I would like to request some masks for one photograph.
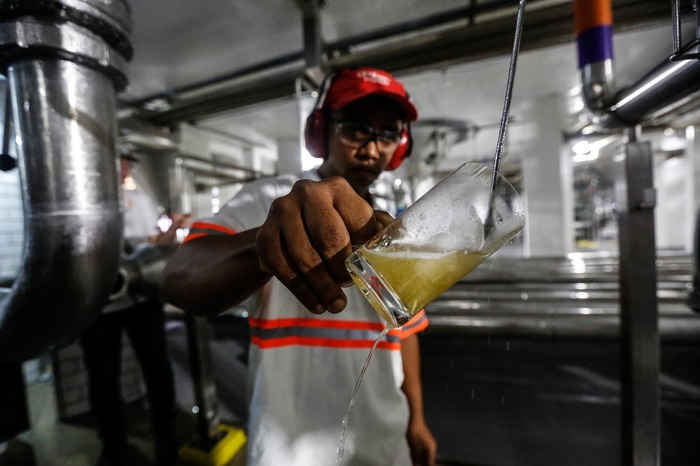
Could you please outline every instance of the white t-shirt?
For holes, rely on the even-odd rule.
[[[354,389],[372,346],[385,325],[356,287],[345,288],[349,305],[339,314],[312,315],[277,279],[273,279],[250,300],[251,345],[249,363],[249,380],[248,465],[253,466],[329,466],[335,464],[343,422]],[[386,466],[411,464],[407,441],[405,437],[409,412],[405,396],[401,390],[403,375],[400,347],[400,339],[427,327],[427,320],[422,313],[401,329],[392,330],[375,350],[351,409],[342,465]],[[273,200],[288,193],[299,178],[319,180],[317,172],[313,170],[297,175],[285,175],[249,183],[213,217],[194,222],[187,241],[209,234],[232,234],[262,225]]]
[[[138,184],[134,189],[122,189],[123,199],[123,212],[125,249],[122,253],[125,258],[138,247],[144,247],[149,237],[158,233],[157,223],[159,216],[158,209],[156,205]],[[131,308],[137,304],[155,299],[155,297],[140,294],[129,291],[120,298],[107,304],[103,309],[104,314]]]
[[[136,189],[130,190],[123,189],[124,209],[124,238],[134,243],[142,242],[159,232],[157,225],[158,220],[160,216],[157,206],[141,188],[137,186]]]

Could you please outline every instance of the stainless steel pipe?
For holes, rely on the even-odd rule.
[[[21,361],[34,357],[50,347],[64,343],[78,335],[98,314],[107,301],[119,266],[123,225],[116,151],[116,91],[126,84],[124,64],[130,59],[130,47],[123,33],[130,29],[129,9],[124,1],[8,1],[0,0],[0,70],[8,79],[24,206],[24,244],[22,264],[9,294],[0,295],[0,361]]]
[[[575,0],[574,5],[576,36],[584,102],[586,106],[592,113],[594,123],[604,129],[617,129],[633,127],[655,116],[665,114],[679,107],[700,90],[700,59],[684,59],[677,51],[652,69],[634,84],[622,90],[615,89],[615,82],[613,52],[613,23],[611,2],[598,2],[593,5],[583,0]],[[674,29],[674,36],[676,47],[680,47],[680,33]],[[676,17],[674,21],[679,22],[680,18]],[[674,8],[674,17],[678,12]],[[675,29],[679,26],[674,23]]]
[[[619,92],[610,108],[604,111],[596,117],[595,123],[605,128],[624,128],[631,127],[657,115],[662,115],[671,111],[685,103],[687,99],[695,95],[700,89],[700,60],[693,59],[678,61],[673,61],[669,58],[658,65],[631,86]]]

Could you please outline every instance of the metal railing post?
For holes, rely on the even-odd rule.
[[[660,415],[659,386],[660,344],[658,328],[658,312],[656,286],[656,256],[654,226],[655,193],[652,182],[652,154],[650,143],[637,143],[633,132],[626,149],[624,202],[619,212],[620,287],[621,332],[621,385],[622,464],[629,466],[658,466],[660,462]]]

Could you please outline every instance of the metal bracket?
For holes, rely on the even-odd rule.
[[[320,18],[319,13],[320,9],[323,5],[323,0],[302,0],[301,3],[305,66],[307,69],[320,67],[322,59],[322,43],[320,31]]]
[[[700,37],[697,36],[700,31],[700,12],[698,9],[698,0],[692,0],[693,9],[695,13],[696,27],[696,38],[686,46],[682,46],[681,42],[682,38],[680,4],[680,0],[673,0],[672,10],[673,20],[673,45],[674,51],[670,58],[672,61],[676,61],[694,59],[700,59]]]

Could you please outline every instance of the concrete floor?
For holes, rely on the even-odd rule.
[[[100,454],[101,445],[94,427],[94,418],[88,413],[61,420],[59,414],[54,376],[51,364],[42,364],[38,359],[24,362],[24,374],[31,429],[20,434],[14,439],[0,444],[0,466],[95,466]],[[191,376],[187,376],[187,361],[183,354],[178,354],[179,358],[173,358],[178,408],[178,414],[175,425],[176,434],[183,446],[197,439],[196,418],[190,413],[194,400]],[[138,399],[125,406],[129,432],[129,442],[135,449],[129,460],[129,466],[145,466],[153,464],[153,443],[150,433],[150,423],[145,399]],[[184,336],[177,326],[171,333],[175,353],[184,346]],[[225,466],[242,466],[245,462],[244,450]],[[179,464],[183,466],[191,464],[181,460]]]
[[[0,451],[0,466],[95,466],[100,454],[101,445],[88,415],[70,422],[63,422],[57,418],[55,392],[52,380],[28,384],[27,392],[31,421],[31,429],[21,434],[15,439],[6,443],[4,453]],[[134,454],[130,457],[129,466],[147,466],[153,464],[153,443],[150,438],[147,412],[138,401],[127,406],[127,417],[129,421],[129,441],[135,449]],[[195,437],[194,420],[182,415],[176,423],[176,430],[184,445]],[[242,466],[246,463],[243,451],[230,461],[226,466]],[[191,465],[182,459],[178,465],[187,466]]]
[[[441,458],[462,464],[524,466],[618,466],[622,464],[622,435],[619,346],[616,342],[554,340],[549,341],[502,338],[432,335],[428,328],[421,339],[422,365],[426,418],[438,441]],[[662,466],[700,466],[700,445],[696,440],[700,424],[700,351],[696,345],[662,345],[660,384],[661,400],[660,446]],[[646,464],[658,464],[650,460]]]
[[[617,344],[600,342],[532,341],[491,338],[473,339],[431,334],[429,330],[422,335],[422,361],[426,417],[439,442],[440,465],[577,466],[617,465],[621,456],[619,369]],[[92,466],[98,458],[101,447],[88,419],[67,423],[58,420],[53,382],[45,377],[27,384],[32,427],[11,444],[9,452],[0,455],[0,466]],[[664,345],[662,352],[661,392],[662,411],[661,456],[662,466],[695,466],[700,464],[700,445],[695,440],[700,424],[700,351],[693,345]],[[212,329],[211,342],[212,364],[216,373],[220,415],[228,422],[239,413],[243,402],[244,358],[241,331],[234,323],[225,322]],[[181,429],[183,443],[195,436],[194,421],[184,413],[192,404],[192,381],[187,369],[184,332],[182,326],[169,326],[168,337],[175,374],[178,404],[183,416]],[[147,465],[152,455],[145,409],[138,402],[130,404],[130,440],[139,449]],[[238,465],[245,459],[237,458]]]
[[[10,448],[5,455],[0,455],[0,465],[22,466],[26,465],[47,466],[93,466],[99,457],[101,446],[93,428],[58,421],[56,407],[55,393],[52,380],[28,384],[27,391],[31,422],[31,429],[19,435],[17,439],[10,443]],[[130,440],[143,455],[145,464],[152,458],[152,442],[147,439],[131,436]]]
[[[59,418],[54,383],[51,373],[41,373],[35,368],[29,371],[25,368],[25,376],[31,428],[6,445],[7,451],[3,454],[0,448],[0,466],[94,466],[99,456],[101,447],[89,414],[65,421]],[[227,424],[238,425],[245,416],[245,346],[242,342],[246,336],[237,322],[224,320],[212,327],[210,344],[217,389],[219,414]],[[185,331],[181,324],[171,322],[168,326],[168,340],[174,372],[178,407],[180,414],[176,430],[183,443],[196,438],[195,418],[187,412],[195,401],[188,367]],[[127,405],[127,414],[131,443],[138,449],[140,456],[138,463],[129,466],[145,466],[151,464],[153,444],[149,437],[149,425],[146,411],[142,402],[138,400]],[[452,460],[440,462],[440,466],[466,466],[474,463]],[[242,466],[245,462],[244,451],[227,466]]]

